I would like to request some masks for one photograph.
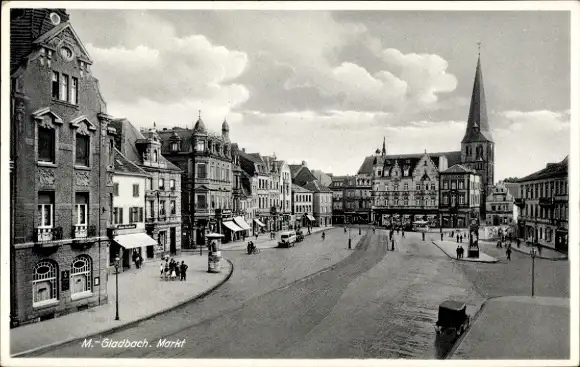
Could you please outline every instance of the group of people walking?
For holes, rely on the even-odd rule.
[[[181,282],[186,280],[186,275],[188,267],[183,260],[180,265],[179,262],[174,260],[173,258],[169,259],[169,257],[165,257],[165,261],[162,261],[160,267],[160,277],[165,280],[169,279],[173,281],[178,278]]]

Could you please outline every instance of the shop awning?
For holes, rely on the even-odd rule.
[[[307,217],[310,221],[314,221],[316,219],[312,216],[310,215],[307,215]]]
[[[126,249],[130,249],[145,246],[150,246],[159,244],[155,240],[145,233],[131,233],[133,234],[117,235],[113,240],[121,246]]]
[[[236,225],[233,221],[227,221],[223,222],[223,225],[234,232],[242,231],[242,229]]]
[[[262,227],[266,227],[265,226],[260,220],[256,219],[253,220],[260,226]]]
[[[246,223],[243,217],[236,217],[235,216],[234,221],[242,230],[250,230],[250,226]]]

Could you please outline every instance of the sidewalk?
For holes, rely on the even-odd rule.
[[[556,251],[545,247],[541,247],[541,255],[536,248],[536,257],[538,258],[552,260],[567,260],[568,258],[567,254]],[[512,242],[511,250],[515,251],[529,255],[531,247],[522,239],[520,239],[520,247],[517,246],[515,241]],[[507,244],[505,242],[503,247],[505,251],[505,249]],[[495,245],[497,241],[494,242],[486,241],[492,243]]]
[[[144,263],[141,269],[131,269],[119,274],[119,321],[115,321],[115,274],[109,275],[107,286],[108,294],[108,304],[65,315],[54,319],[22,326],[10,330],[10,342],[12,355],[61,344],[70,341],[118,328],[147,318],[176,307],[201,295],[217,287],[227,280],[233,271],[232,266],[227,260],[222,259],[222,272],[218,274],[207,273],[208,261],[207,254],[204,250],[204,256],[194,255],[185,255],[174,258],[180,262],[184,260],[188,267],[186,281],[167,281],[160,279],[159,265],[161,261],[155,261]]]
[[[436,240],[431,242],[435,245],[451,258],[457,261],[479,262],[488,263],[494,263],[498,262],[498,259],[488,255],[481,251],[481,247],[480,246],[479,257],[477,258],[467,258],[468,248],[468,243],[458,243],[454,241],[450,241],[442,240],[444,241]],[[463,246],[465,250],[463,258],[459,259],[456,258],[456,251],[458,244]]]
[[[248,241],[253,241],[255,245],[261,249],[268,248],[276,248],[280,239],[280,233],[283,231],[277,231],[275,239],[270,239],[270,233],[260,234],[256,241],[255,236],[248,236],[245,241],[238,240],[224,244],[221,247],[223,251],[246,249]],[[307,238],[311,235],[313,235],[322,231],[326,231],[334,229],[335,227],[330,226],[326,227],[313,227],[309,236],[306,228],[302,228],[305,238]]]
[[[484,305],[471,326],[463,338],[459,340],[455,351],[450,353],[449,359],[570,359],[570,298],[545,297],[510,296],[489,299]]]

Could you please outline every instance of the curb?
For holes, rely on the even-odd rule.
[[[536,254],[536,258],[553,261],[567,261],[568,259],[568,257],[562,258],[548,257],[540,256]],[[512,250],[528,255],[529,255],[529,252],[526,252],[521,250],[516,247],[511,246]]]
[[[499,258],[494,261],[473,260],[467,260],[457,259],[453,257],[443,250],[440,246],[435,243],[435,241],[430,241],[437,247],[446,255],[451,259],[457,261],[469,262],[476,263],[497,263],[499,262]]]
[[[454,354],[471,330],[472,326],[474,325],[481,314],[481,312],[484,308],[489,300],[495,298],[499,298],[502,296],[494,296],[485,298],[481,305],[472,318],[470,322],[469,328],[457,339],[453,346],[447,354],[444,359],[450,359]]]
[[[212,287],[193,297],[170,307],[161,310],[154,313],[118,326],[81,337],[77,337],[58,342],[13,354],[10,356],[11,358],[24,357],[28,355],[43,353],[62,345],[88,338],[95,338],[98,336],[104,336],[119,331],[130,328],[137,324],[155,317],[175,309],[179,308],[203,298],[219,288],[230,279],[233,273],[234,267],[233,263],[229,259],[225,259],[230,265],[230,270],[227,276],[223,280]]]

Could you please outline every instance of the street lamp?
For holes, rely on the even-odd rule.
[[[351,233],[352,223],[352,219],[351,219],[349,227],[349,236],[348,245],[348,249],[351,249]]]
[[[115,320],[119,320],[119,297],[118,288],[119,290],[118,282],[118,278],[120,262],[120,258],[118,256],[115,258],[115,262],[114,264],[116,271],[116,313]]]
[[[534,286],[535,282],[535,263],[536,251],[534,247],[532,246],[530,251],[530,255],[532,259],[532,290],[531,294],[533,298],[534,297],[535,291]]]

